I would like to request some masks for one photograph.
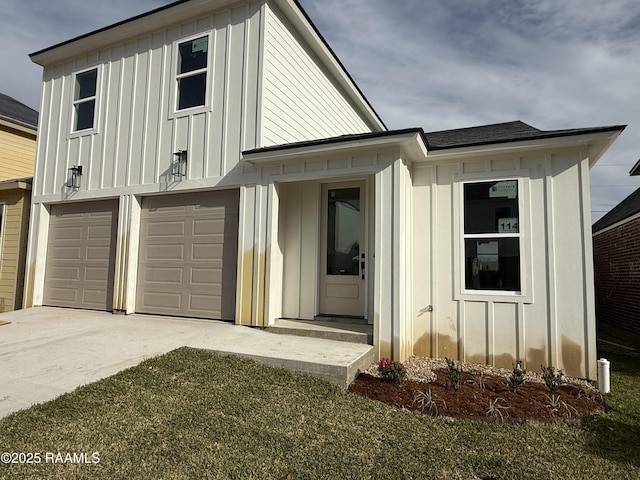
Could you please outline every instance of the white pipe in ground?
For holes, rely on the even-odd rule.
[[[599,388],[600,392],[603,394],[609,393],[610,389],[610,362],[603,358],[602,358],[597,361],[597,365]]]

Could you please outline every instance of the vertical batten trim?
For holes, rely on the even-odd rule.
[[[264,113],[264,70],[266,42],[266,2],[262,2],[259,11],[258,42],[256,55],[256,59],[258,76],[256,84],[256,102],[255,147],[260,149],[264,144],[264,138],[262,128],[262,121]]]
[[[116,103],[117,107],[117,113],[115,119],[115,125],[114,129],[115,133],[114,158],[109,160],[113,163],[112,179],[110,187],[115,187],[119,186],[117,182],[118,172],[118,167],[120,163],[119,154],[119,150],[121,142],[121,138],[120,127],[122,122],[123,102],[124,81],[125,73],[125,61],[124,57],[125,53],[125,43],[122,46],[122,53],[119,59],[120,68],[119,77],[119,81],[117,89],[117,99]],[[128,168],[128,159],[124,158],[125,169]]]
[[[590,214],[591,204],[589,186],[589,155],[584,152],[580,152],[579,170],[580,174],[580,205],[582,205],[581,220],[581,230],[583,257],[583,269],[584,275],[583,279],[584,325],[585,330],[584,347],[584,374],[586,378],[597,378],[594,364],[597,357],[596,345],[595,314],[595,292],[593,254],[593,244],[591,232]]]
[[[485,314],[486,316],[486,360],[489,365],[495,365],[495,305],[493,301],[488,301],[485,306],[486,310]]]
[[[129,108],[129,114],[130,122],[127,134],[128,141],[127,156],[127,169],[125,173],[125,185],[127,186],[131,185],[131,177],[133,157],[133,135],[135,135],[135,106],[137,95],[137,88],[139,68],[139,55],[138,51],[139,43],[136,39],[136,51],[133,58],[133,71],[131,88],[132,92]],[[136,183],[141,184],[140,180]]]
[[[147,50],[147,72],[145,80],[145,92],[144,96],[145,100],[143,111],[142,128],[142,144],[140,154],[140,179],[139,184],[142,185],[145,183],[145,176],[147,161],[147,155],[148,151],[147,147],[147,143],[149,123],[149,109],[151,102],[151,89],[150,87],[152,79],[153,53],[153,35],[149,35],[149,46]]]
[[[231,73],[230,68],[231,31],[232,11],[230,8],[226,13],[227,16],[225,28],[224,65],[225,65],[224,72],[222,99],[223,103],[222,108],[222,117],[223,121],[221,127],[221,134],[222,142],[221,155],[218,175],[222,177],[225,173],[226,169],[226,159],[229,149],[227,134],[228,130],[229,117],[229,101]]]
[[[525,308],[523,303],[519,302],[517,305],[517,330],[516,361],[522,360],[526,360],[525,334],[525,330],[524,326],[525,322]]]
[[[557,311],[555,265],[556,260],[555,255],[554,200],[553,169],[551,161],[551,157],[548,153],[545,157],[545,212],[547,259],[547,290],[548,302],[547,306],[548,312],[548,327],[547,360],[550,365],[558,365],[557,344]]]
[[[438,356],[438,320],[437,322],[439,306],[438,302],[439,298],[438,283],[433,280],[437,278],[438,271],[439,257],[437,254],[438,237],[435,233],[436,229],[435,224],[437,220],[437,184],[438,166],[433,164],[430,189],[431,200],[430,211],[430,218],[431,254],[431,285],[432,295],[431,300],[433,308],[430,318],[430,343],[431,357]]]

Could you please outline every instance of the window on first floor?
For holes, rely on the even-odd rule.
[[[522,288],[521,273],[521,257],[522,251],[521,242],[519,182],[516,178],[506,180],[467,182],[463,184],[463,237],[464,259],[464,286],[466,291],[497,291],[520,292]]]
[[[93,69],[75,74],[73,105],[74,115],[73,131],[80,131],[94,128],[95,124],[95,118],[97,90],[98,69]]]

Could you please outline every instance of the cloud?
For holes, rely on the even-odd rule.
[[[640,155],[640,89],[636,86],[640,75],[640,3],[634,0],[525,0],[365,0],[300,0],[302,5],[389,128],[422,127],[431,131],[520,119],[541,129],[553,129],[629,123],[628,128],[592,172],[592,184],[610,186],[592,188],[593,210],[602,210],[621,201],[633,188],[615,185],[640,185],[640,179],[627,177],[627,171]],[[0,28],[1,53],[0,90],[35,108],[39,105],[41,69],[30,62],[27,54],[167,4],[173,0],[113,0],[109,1],[61,0],[50,2],[31,0],[4,0]],[[606,167],[611,164],[625,164],[629,167]]]

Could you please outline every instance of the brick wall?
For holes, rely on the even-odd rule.
[[[596,315],[597,321],[640,335],[640,217],[593,237],[596,308]]]

